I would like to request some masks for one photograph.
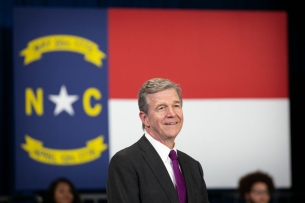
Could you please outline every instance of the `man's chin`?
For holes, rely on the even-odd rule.
[[[177,136],[181,130],[181,128],[179,128],[176,126],[168,126],[165,130],[164,132],[170,136]]]
[[[171,132],[167,133],[167,137],[170,138],[176,138],[178,134],[178,132],[174,131],[176,132]]]

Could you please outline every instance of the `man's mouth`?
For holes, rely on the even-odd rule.
[[[169,123],[165,123],[165,125],[175,125],[179,123],[177,122],[167,122]]]

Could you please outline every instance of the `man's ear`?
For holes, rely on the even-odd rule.
[[[149,126],[148,116],[142,111],[140,111],[139,114],[139,116],[141,120],[144,125],[144,126],[149,127],[150,125]]]

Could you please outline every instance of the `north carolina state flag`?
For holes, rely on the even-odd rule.
[[[240,177],[246,173],[261,169],[274,177],[276,187],[290,187],[290,139],[288,86],[287,29],[287,16],[285,12],[247,11],[172,10],[158,9],[109,9],[109,92],[110,152],[111,156],[117,151],[130,145],[139,139],[143,133],[140,120],[138,116],[137,93],[141,85],[147,80],[154,77],[160,77],[167,78],[179,84],[182,89],[184,115],[185,119],[184,126],[176,141],[177,148],[187,153],[199,161],[203,167],[207,188],[235,188]]]
[[[288,95],[287,18],[286,12],[249,11],[154,9],[76,9],[14,8],[14,113],[15,127],[14,132],[15,190],[44,190],[52,180],[62,175],[70,179],[78,189],[89,190],[98,190],[106,188],[108,165],[110,158],[118,151],[136,142],[143,134],[142,125],[138,115],[137,94],[142,84],[149,79],[156,77],[168,78],[181,86],[183,99],[184,125],[176,140],[176,148],[190,155],[201,163],[208,189],[236,188],[239,178],[245,174],[257,170],[268,172],[273,178],[277,188],[287,188],[291,187],[290,154],[289,99]]]

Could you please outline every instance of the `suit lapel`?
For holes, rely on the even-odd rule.
[[[166,168],[160,157],[157,152],[145,136],[141,136],[143,137],[138,141],[139,148],[143,151],[142,155],[145,160],[150,167],[153,172],[158,180],[161,186],[167,195],[171,203],[172,202],[179,202],[178,196],[175,188]]]

